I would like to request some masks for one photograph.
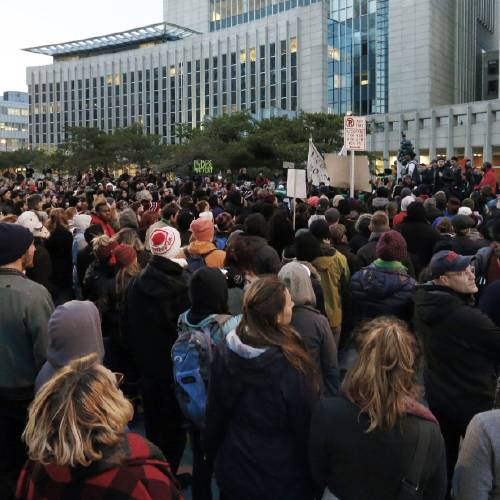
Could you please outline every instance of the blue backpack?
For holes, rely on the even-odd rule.
[[[228,315],[211,315],[198,325],[190,325],[187,319],[187,311],[179,317],[178,326],[178,337],[172,348],[173,371],[176,395],[180,407],[184,415],[198,428],[203,429],[205,425],[205,413],[207,397],[207,392],[210,375],[210,366],[213,356],[215,345],[219,342],[238,324],[240,317],[234,318]]]
[[[216,235],[214,239],[214,243],[217,249],[221,250],[225,250],[227,246],[228,237],[220,235]]]

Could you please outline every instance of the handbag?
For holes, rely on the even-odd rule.
[[[432,429],[432,425],[422,425],[425,423],[420,421],[416,450],[411,464],[407,474],[402,480],[399,494],[397,500],[414,500],[422,498],[422,491],[421,487],[422,475],[423,470],[428,452]]]

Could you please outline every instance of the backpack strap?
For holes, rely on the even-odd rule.
[[[422,474],[428,453],[431,436],[433,429],[431,425],[427,424],[423,421],[419,421],[418,439],[416,449],[413,459],[407,474],[402,480],[402,489],[403,495],[400,495],[400,498],[419,498],[419,494],[421,489],[422,478]]]

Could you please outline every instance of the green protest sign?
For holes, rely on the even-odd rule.
[[[195,173],[200,174],[212,174],[213,172],[213,165],[211,160],[194,160],[193,165],[193,169]]]

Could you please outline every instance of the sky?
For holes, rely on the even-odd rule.
[[[22,48],[38,46],[75,40],[121,31],[163,21],[163,0],[8,0],[2,0],[0,11],[1,24],[0,31],[0,95],[5,91],[27,91],[26,78],[26,67],[51,64],[52,57],[23,52]]]

